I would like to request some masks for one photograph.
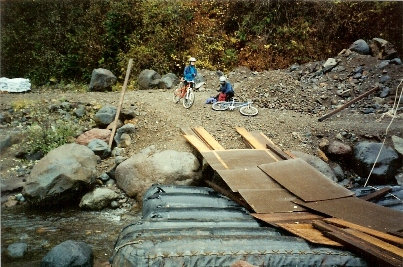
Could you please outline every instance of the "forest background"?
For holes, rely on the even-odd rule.
[[[122,81],[129,57],[134,59],[132,76],[136,77],[141,70],[148,68],[164,74],[170,71],[180,75],[189,56],[198,58],[197,66],[201,68],[227,71],[238,66],[246,66],[255,71],[284,68],[294,63],[305,63],[311,61],[322,60],[335,55],[358,39],[369,40],[377,36],[393,43],[401,56],[403,51],[402,17],[403,11],[403,2],[355,1],[279,1],[274,0],[246,1],[234,1],[212,0],[207,1],[171,0],[7,0],[1,2],[1,57],[0,76],[9,78],[20,77],[29,78],[34,85],[57,83],[88,83],[94,68],[105,68],[111,70]]]

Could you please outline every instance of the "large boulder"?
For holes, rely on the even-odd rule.
[[[115,172],[115,176],[118,186],[130,196],[135,197],[140,201],[141,201],[143,193],[154,183],[166,184],[190,184],[195,180],[200,178],[200,172],[198,172],[200,164],[196,157],[192,154],[188,152],[180,152],[172,150],[157,151],[152,147],[148,147],[139,153],[134,155],[130,158],[118,165]]]
[[[400,158],[394,149],[384,145],[369,180],[370,184],[396,184],[395,176],[399,167],[401,167],[402,163]],[[354,163],[355,171],[362,177],[366,178],[369,174],[380,150],[382,146],[382,143],[369,142],[365,141],[361,142],[354,146]]]
[[[34,166],[26,183],[23,189],[23,195],[29,202],[44,205],[54,205],[59,203],[63,203],[76,200],[86,191],[88,186],[95,181],[96,175],[97,156],[88,147],[76,144],[66,144],[51,151]]]
[[[348,48],[352,51],[354,51],[360,54],[365,55],[369,55],[370,53],[370,48],[366,41],[362,39],[360,39],[353,42],[353,44]]]
[[[396,58],[398,55],[397,51],[391,43],[383,39],[379,38],[374,38],[368,43],[370,43],[369,45],[371,49],[372,55],[378,58],[379,59],[383,59],[390,60]]]
[[[337,182],[338,180],[334,172],[330,166],[325,162],[319,158],[315,156],[303,152],[297,151],[292,151],[291,153],[295,156],[302,159],[315,168],[332,181]]]
[[[156,88],[159,86],[160,81],[161,77],[156,71],[148,69],[144,69],[146,70],[141,71],[138,77],[138,81],[139,89],[142,90]]]
[[[106,69],[100,68],[93,70],[89,87],[89,91],[110,91],[112,90],[112,86],[116,84],[117,80],[116,76],[110,71]]]
[[[329,145],[327,149],[328,156],[339,161],[343,161],[347,160],[351,158],[352,150],[351,146],[348,145],[338,141],[332,141]]]
[[[74,266],[85,267],[92,267],[94,263],[94,257],[92,249],[89,245],[83,242],[76,241],[68,240],[63,242],[56,246],[49,252],[46,255],[42,260],[39,267],[70,267]]]
[[[170,73],[163,75],[160,81],[160,85],[159,87],[163,89],[169,89],[174,87],[175,86],[180,82],[178,77],[173,73]]]
[[[119,197],[119,195],[114,191],[108,188],[96,188],[95,190],[84,195],[79,205],[80,208],[88,209],[93,210],[100,210],[109,206],[111,202]]]
[[[95,120],[96,124],[102,127],[106,127],[107,126],[114,121],[116,114],[117,110],[116,107],[112,106],[104,106],[96,113],[94,117],[94,122]]]
[[[94,128],[90,130],[85,132],[76,138],[76,143],[87,146],[90,142],[91,140],[96,139],[102,140],[106,142],[109,142],[111,131],[107,129],[104,129]]]

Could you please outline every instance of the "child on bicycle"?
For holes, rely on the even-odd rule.
[[[190,81],[191,83],[192,88],[194,88],[194,80],[197,75],[197,70],[195,66],[196,59],[194,57],[190,57],[189,61],[189,65],[185,67],[184,72],[184,81],[185,87]]]
[[[230,99],[234,97],[234,91],[232,86],[227,80],[225,76],[221,76],[219,79],[220,83],[220,87],[219,90],[220,94],[217,96],[217,100],[220,101],[230,101]],[[223,100],[224,99],[226,100]]]

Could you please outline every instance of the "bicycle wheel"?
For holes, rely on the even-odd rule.
[[[189,108],[193,105],[195,97],[193,90],[189,89],[189,90],[185,96],[183,100],[183,106],[188,109]]]
[[[182,92],[181,88],[178,88],[174,90],[173,98],[173,102],[176,103],[178,103],[180,101],[181,97],[181,90]]]
[[[212,104],[212,109],[216,111],[223,111],[228,109],[230,104],[227,102],[223,101],[219,101]]]
[[[258,114],[258,109],[254,107],[253,107],[250,105],[246,106],[244,106],[240,108],[240,113],[245,116],[254,116]]]

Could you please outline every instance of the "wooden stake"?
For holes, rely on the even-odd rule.
[[[381,87],[376,87],[364,93],[348,102],[339,108],[338,108],[327,114],[318,119],[319,123],[320,122],[329,117],[339,112],[347,107],[352,104],[363,98],[368,95],[374,92],[380,88]]]
[[[124,97],[128,82],[130,74],[131,69],[133,64],[133,59],[129,59],[128,68],[127,68],[125,80],[123,85],[120,100],[115,117],[111,135],[109,141],[109,148],[113,147],[112,146],[113,140],[116,130],[118,119],[120,114],[121,106],[122,106]]]

